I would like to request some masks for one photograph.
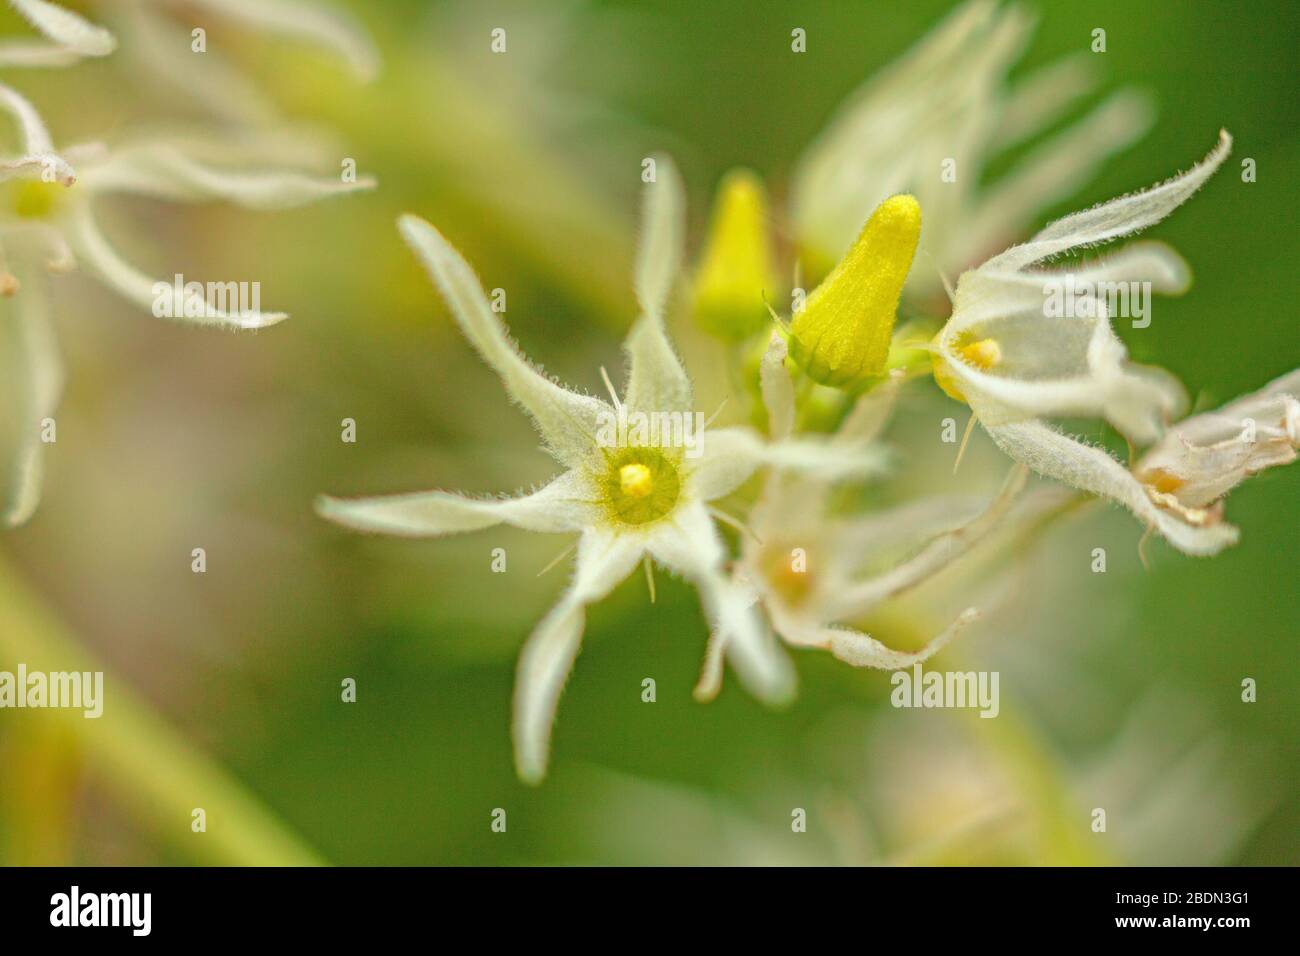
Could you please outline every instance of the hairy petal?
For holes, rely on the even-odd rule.
[[[831,598],[825,613],[830,620],[854,618],[868,613],[880,603],[922,583],[951,565],[998,526],[1026,484],[1027,468],[1018,464],[1012,469],[999,493],[978,516],[951,531],[938,535],[915,555],[884,574],[855,584],[842,593]],[[870,542],[862,541],[863,547],[868,547]]]
[[[975,608],[968,608],[955,619],[953,623],[916,652],[905,652],[892,649],[869,635],[846,627],[809,625],[789,615],[774,615],[776,625],[783,638],[794,645],[828,650],[837,658],[853,666],[892,670],[910,667],[928,659],[952,641],[964,627],[978,618],[979,614]]]
[[[1261,471],[1295,461],[1300,443],[1300,369],[1280,377],[1256,392],[1240,398],[1219,409],[1194,416],[1173,426],[1162,440],[1145,454],[1134,470],[1140,481],[1172,494],[1181,504],[1194,508],[1205,507],[1220,499],[1240,482]]]
[[[795,682],[794,672],[787,657],[762,623],[752,591],[726,575],[722,568],[725,551],[706,509],[698,503],[679,508],[668,527],[661,529],[647,541],[647,548],[656,559],[688,580],[699,590],[706,617],[716,634],[710,641],[720,642],[715,649],[724,649],[742,681],[752,694],[769,703],[783,703],[793,695]],[[707,680],[701,686],[709,689]]]
[[[745,426],[706,430],[702,440],[703,455],[691,478],[695,493],[701,500],[710,501],[730,493],[759,468],[767,466],[786,471],[811,473],[827,482],[862,478],[884,474],[892,459],[885,449],[873,446],[856,447],[816,438],[794,438],[772,443],[765,442],[757,432]]]
[[[468,264],[433,226],[413,215],[404,215],[398,220],[402,236],[420,258],[442,294],[463,333],[487,363],[501,377],[510,396],[530,414],[551,453],[566,466],[576,467],[585,461],[594,449],[600,421],[615,413],[606,402],[567,390],[544,376],[523,357],[488,304],[479,281]]]
[[[7,174],[32,171],[39,173],[45,178],[70,186],[76,179],[75,171],[64,158],[55,153],[49,133],[34,106],[23,96],[8,86],[0,84],[0,108],[9,113],[17,122],[22,142],[23,156],[0,160],[0,179],[8,178]]]
[[[760,363],[760,380],[761,394],[768,417],[768,430],[771,437],[777,440],[788,438],[794,432],[796,413],[796,400],[792,378],[785,364],[788,352],[787,343],[779,331],[773,330],[768,347]]]
[[[579,649],[584,626],[586,606],[601,599],[633,570],[642,553],[640,543],[632,537],[589,531],[580,539],[574,577],[566,592],[529,637],[519,658],[514,697],[513,731],[517,772],[526,783],[537,784],[544,778],[548,762],[551,733],[559,698]]]
[[[316,503],[317,513],[328,520],[355,530],[413,537],[428,537],[476,531],[504,523],[530,531],[553,533],[574,532],[590,525],[595,509],[592,489],[578,472],[566,472],[539,490],[525,496],[503,499],[478,499],[441,491],[433,491],[351,499],[320,496]]]
[[[83,204],[69,216],[67,238],[80,263],[110,287],[129,300],[152,311],[162,289],[171,289],[171,282],[152,279],[122,259],[100,231],[88,207]],[[170,316],[178,321],[240,329],[256,329],[273,325],[289,317],[286,313],[253,311],[232,313],[214,308],[203,299],[186,293],[185,304],[194,308],[183,308],[182,314]],[[201,313],[197,315],[183,314],[191,311]]]
[[[1026,243],[1012,247],[987,262],[985,266],[1005,270],[1017,270],[1046,258],[1077,248],[1092,246],[1140,231],[1162,220],[1194,194],[1214,173],[1230,152],[1233,138],[1222,129],[1217,146],[1200,162],[1187,171],[1147,190],[1120,197],[1087,210],[1069,215],[1047,226]]]
[[[1128,508],[1142,522],[1158,531],[1171,545],[1187,554],[1202,556],[1211,555],[1237,542],[1238,532],[1234,526],[1214,520],[1210,515],[1203,525],[1192,524],[1175,513],[1157,506],[1146,489],[1129,471],[1103,450],[1086,445],[1041,422],[1028,421],[998,426],[984,426],[997,445],[1014,460],[1021,462],[1037,473],[1089,493],[1106,497]]]
[[[643,314],[631,331],[625,344],[629,369],[625,401],[631,411],[640,412],[690,411],[693,407],[693,395],[690,381],[666,333],[665,312],[683,258],[684,210],[683,189],[676,169],[665,155],[656,159],[656,182],[646,184],[641,242],[637,257],[635,286]]]

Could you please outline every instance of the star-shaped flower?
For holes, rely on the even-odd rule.
[[[1224,130],[1217,145],[1202,163],[1162,184],[1071,215],[1049,225],[1024,244],[1015,245],[960,277],[951,316],[933,343],[934,377],[947,394],[966,403],[1001,450],[1039,473],[1085,491],[1115,499],[1186,554],[1212,554],[1237,540],[1234,527],[1212,523],[1192,524],[1167,509],[1158,508],[1125,467],[1103,450],[1075,441],[1043,420],[1054,417],[1103,417],[1138,446],[1158,440],[1166,422],[1180,415],[1186,404],[1182,386],[1164,370],[1132,365],[1112,327],[1109,302],[1095,291],[1097,283],[1149,282],[1153,291],[1180,293],[1188,284],[1187,267],[1173,251],[1153,243],[1134,244],[1107,259],[1048,271],[1034,267],[1043,260],[1131,235],[1162,220],[1186,200],[1212,175],[1230,152],[1231,138]],[[1072,292],[1077,293],[1073,308],[1063,312],[1051,305]]]
[[[399,220],[401,234],[424,263],[468,340],[502,379],[508,393],[531,416],[548,450],[566,470],[539,491],[513,499],[481,500],[440,491],[351,500],[322,497],[317,504],[321,516],[357,530],[416,536],[433,536],[478,530],[504,523],[532,531],[579,534],[574,575],[564,595],[528,638],[517,668],[513,729],[517,768],[522,779],[536,783],[545,775],[553,720],[561,690],[579,650],[587,605],[602,599],[643,561],[653,560],[696,586],[711,627],[723,635],[728,655],[743,683],[765,702],[788,700],[794,689],[794,670],[762,623],[746,592],[725,573],[727,553],[707,504],[732,492],[763,464],[846,475],[877,470],[882,458],[872,452],[844,451],[807,438],[769,444],[745,427],[706,428],[700,437],[698,458],[663,434],[612,442],[601,439],[613,421],[665,414],[696,417],[692,385],[665,332],[664,317],[682,256],[683,202],[677,176],[667,159],[656,159],[657,181],[647,186],[645,222],[634,284],[643,313],[627,337],[628,381],[623,395],[608,402],[566,389],[546,377],[520,354],[491,308],[472,269],[432,225],[410,214]]]

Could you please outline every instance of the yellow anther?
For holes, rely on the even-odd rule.
[[[1163,468],[1158,467],[1149,470],[1140,476],[1140,480],[1161,494],[1174,494],[1187,483],[1183,478]]]
[[[693,283],[694,314],[701,326],[711,334],[730,340],[746,339],[767,327],[770,320],[763,293],[772,294],[775,285],[772,253],[768,230],[767,198],[761,179],[751,171],[738,169],[728,173],[720,184],[701,264]]]
[[[986,371],[1000,364],[1003,357],[1001,347],[995,339],[987,338],[971,342],[955,349],[957,356],[965,363],[982,371]],[[957,378],[950,369],[948,361],[939,352],[934,355],[932,372],[936,383],[947,394],[956,400],[966,402],[958,384]]]
[[[619,478],[620,488],[623,494],[632,498],[644,498],[651,494],[654,486],[653,477],[650,470],[645,464],[637,463],[629,463],[621,467],[619,471]]]
[[[1002,358],[1002,351],[997,341],[991,338],[986,338],[971,343],[959,349],[959,354],[966,363],[982,370],[987,370],[999,364]]]
[[[900,195],[886,200],[873,213],[852,248],[807,300],[804,308],[795,314],[791,327],[791,356],[816,382],[833,387],[849,387],[884,373],[899,299],[914,255],[921,228],[921,209],[914,196]]]

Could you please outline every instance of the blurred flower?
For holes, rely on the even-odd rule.
[[[116,39],[110,31],[89,22],[79,15],[46,0],[9,0],[9,4],[34,28],[53,43],[49,44],[27,41],[4,41],[0,46],[0,67],[41,67],[66,65],[83,57],[101,57],[112,53],[116,47]]]
[[[276,107],[251,82],[220,53],[206,47],[195,56],[188,10],[202,10],[270,36],[302,41],[332,52],[343,59],[362,82],[373,79],[379,68],[379,55],[367,34],[349,15],[327,4],[282,0],[149,0],[128,4],[118,23],[128,53],[172,91],[184,91],[218,118],[238,124],[265,125],[278,122]],[[175,9],[177,17],[164,11],[167,7]]]
[[[885,511],[837,514],[831,504],[832,484],[814,475],[796,476],[775,471],[766,478],[762,494],[750,513],[750,533],[742,539],[742,556],[735,574],[761,604],[776,632],[792,646],[824,649],[851,665],[893,670],[924,661],[942,648],[979,615],[974,607],[967,607],[948,628],[916,652],[897,651],[842,622],[860,620],[884,602],[928,580],[960,558],[999,524],[1025,485],[1026,470],[1017,465],[996,497],[974,515],[969,497],[945,495],[922,498]],[[859,398],[830,441],[846,451],[873,448],[887,422],[906,373],[893,372],[888,382]],[[774,334],[762,367],[762,386],[773,441],[785,440],[793,429],[796,413],[795,394],[785,360],[787,347],[779,334]],[[718,692],[723,637],[715,634],[696,695],[707,700]],[[899,540],[922,543],[902,560],[883,571],[869,572],[869,566]]]
[[[768,228],[768,199],[761,179],[749,170],[739,169],[729,172],[720,185],[707,240],[700,257],[701,263],[693,282],[693,316],[705,330],[720,338],[737,341],[748,339],[769,324],[769,314],[761,296],[775,287],[773,254]]]
[[[1106,157],[1135,141],[1149,126],[1152,110],[1145,97],[1128,90],[1114,95],[1081,119],[1033,149],[1001,178],[986,186],[985,167],[999,153],[1027,141],[1055,123],[1076,100],[1094,88],[1096,81],[1084,54],[1054,62],[1012,85],[1006,79],[1032,32],[1032,17],[1018,4],[999,5],[993,0],[973,0],[962,5],[906,54],[870,78],[844,105],[802,157],[791,187],[791,213],[805,263],[816,276],[846,251],[870,211],[891,194],[913,192],[927,216],[921,245],[934,267],[916,270],[908,282],[909,295],[920,305],[932,298],[942,275],[960,272],[1028,227],[1040,210],[1079,188]]]
[[[951,316],[934,342],[934,378],[951,397],[967,403],[996,444],[1012,458],[1043,474],[1085,491],[1117,500],[1186,554],[1211,554],[1236,541],[1236,529],[1212,520],[1196,521],[1157,507],[1134,477],[1105,451],[1071,439],[1043,421],[1044,417],[1102,416],[1134,442],[1146,445],[1160,436],[1164,422],[1180,413],[1186,402],[1181,386],[1165,371],[1128,366],[1127,353],[1111,327],[1108,303],[1095,292],[1083,296],[1076,310],[1054,317],[1047,305],[1067,285],[1083,290],[1098,282],[1129,282],[1140,279],[1162,292],[1179,292],[1187,286],[1187,268],[1171,250],[1152,244],[1137,244],[1102,262],[1046,272],[1029,268],[1045,259],[1120,238],[1159,222],[1185,201],[1216,171],[1231,149],[1231,138],[1224,130],[1216,147],[1200,164],[1158,186],[1070,215],[1048,226],[1025,243],[1013,246],[960,277]]]
[[[1300,369],[1278,378],[1257,392],[1244,396],[1219,409],[1190,417],[1173,426],[1160,442],[1147,451],[1134,470],[1155,503],[1192,523],[1205,520],[1204,510],[1221,499],[1241,481],[1268,468],[1293,463],[1300,443]]]
[[[63,273],[80,266],[122,296],[158,315],[160,288],[172,289],[172,282],[154,280],[123,259],[98,226],[93,210],[96,199],[106,195],[136,195],[182,203],[222,200],[253,209],[283,209],[375,185],[368,179],[345,183],[288,170],[267,170],[248,165],[257,156],[245,156],[242,164],[208,162],[200,140],[158,138],[129,141],[110,149],[97,144],[67,149],[66,159],[53,153],[49,136],[29,102],[0,86],[0,104],[18,118],[24,141],[23,156],[2,165],[26,174],[5,184],[5,204],[0,209],[0,245],[16,260],[11,266],[32,285],[39,285],[41,266],[51,273]],[[42,290],[22,287],[16,274],[6,271],[0,279],[7,294],[18,298],[19,310],[5,325],[19,369],[10,379],[13,407],[22,409],[5,457],[10,477],[3,496],[3,522],[10,527],[25,522],[39,500],[41,431],[57,405],[63,376]],[[287,318],[285,313],[245,309],[229,312],[186,284],[178,307],[166,313],[177,320],[240,329],[259,329]]]
[[[473,531],[505,523],[531,531],[579,534],[575,575],[565,595],[530,636],[521,655],[516,685],[514,731],[517,768],[522,779],[535,783],[545,775],[551,727],[560,692],[578,651],[588,605],[603,598],[644,559],[649,574],[651,558],[692,582],[700,591],[706,614],[744,682],[757,696],[774,703],[790,696],[794,673],[754,611],[746,593],[723,572],[726,553],[706,503],[731,493],[763,464],[844,474],[877,468],[879,457],[802,439],[768,444],[748,428],[706,429],[700,437],[701,456],[693,458],[665,432],[609,443],[600,437],[608,423],[642,415],[695,416],[692,385],[666,336],[663,317],[681,260],[683,202],[677,176],[668,160],[657,158],[657,181],[647,188],[645,223],[635,285],[643,314],[627,337],[628,383],[621,401],[610,388],[612,404],[565,389],[540,374],[513,346],[469,266],[433,227],[412,215],[400,220],[402,235],[423,260],[467,338],[503,380],[508,392],[532,417],[550,453],[568,470],[541,489],[520,497],[487,502],[438,491],[357,500],[319,499],[318,508],[323,517],[359,530],[419,536]]]

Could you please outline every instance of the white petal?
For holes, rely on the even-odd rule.
[[[1088,182],[1107,158],[1132,144],[1150,128],[1155,113],[1148,96],[1132,91],[1122,91],[1107,100],[1082,119],[1033,149],[980,197],[977,211],[963,227],[960,239],[964,247],[977,256],[1018,235],[1045,209],[1073,193]]]
[[[788,348],[785,338],[774,329],[767,349],[760,363],[760,379],[761,393],[768,418],[768,433],[774,439],[786,439],[794,432],[796,411],[795,396],[792,378],[786,366]]]
[[[171,282],[151,279],[121,258],[100,232],[88,207],[82,204],[69,214],[67,238],[82,265],[125,298],[152,311],[158,298],[156,288],[173,286]],[[252,311],[233,314],[214,308],[201,298],[186,295],[186,311],[202,312],[198,316],[174,315],[175,320],[202,325],[210,325],[244,329],[258,329],[275,324],[289,317],[286,313]]]
[[[962,393],[983,421],[992,425],[1039,417],[1068,416],[1103,416],[1140,445],[1158,439],[1165,421],[1182,413],[1186,396],[1177,381],[1165,371],[1129,364],[1126,350],[1111,327],[1108,313],[1111,307],[1106,295],[1082,297],[1067,294],[1072,281],[1075,289],[1086,289],[1082,282],[1135,283],[1139,274],[1157,291],[1176,291],[1186,283],[1186,268],[1171,250],[1151,244],[1141,244],[1119,255],[1082,269],[1011,274],[979,271],[962,276],[953,316],[940,337],[939,347],[949,373],[957,380]],[[965,342],[994,339],[1000,351],[999,361],[986,371],[964,362],[958,351]],[[1090,315],[1049,314],[1049,304],[1091,308]],[[1127,300],[1132,289],[1127,285],[1110,286]]]
[[[7,172],[32,171],[47,179],[70,185],[76,180],[75,172],[66,160],[55,153],[49,133],[34,106],[23,96],[8,86],[0,84],[0,108],[9,113],[17,122],[21,136],[23,156],[0,160],[0,170]]]
[[[1025,485],[1028,474],[1025,467],[1017,465],[1011,472],[999,493],[979,515],[966,524],[936,537],[914,556],[879,576],[855,584],[830,598],[824,612],[826,619],[843,620],[864,616],[882,602],[918,585],[948,567],[998,526]],[[862,541],[864,549],[871,546],[869,541]]]
[[[685,208],[684,191],[676,167],[666,155],[655,155],[656,181],[645,184],[641,242],[637,254],[635,284],[638,300],[644,313],[653,319],[662,320],[682,262]]]
[[[51,40],[84,56],[104,56],[112,53],[116,46],[116,40],[108,30],[93,24],[78,15],[45,0],[9,0],[11,6],[36,29]]]
[[[81,57],[74,50],[53,44],[20,40],[0,42],[0,68],[44,68],[68,66],[78,61]]]
[[[631,412],[693,414],[694,404],[691,382],[665,333],[662,321],[644,315],[640,318],[629,334],[624,345],[628,360],[628,383],[625,395],[625,403]]]
[[[1052,62],[1018,79],[1002,106],[994,140],[1003,150],[1028,140],[1057,122],[1070,106],[1097,86],[1098,74],[1089,53],[1077,53]]]
[[[14,411],[15,446],[9,456],[11,471],[0,507],[0,522],[11,528],[28,521],[40,500],[43,471],[44,443],[41,439],[42,420],[54,415],[63,387],[63,369],[40,283],[34,282],[23,288],[20,297],[0,314],[0,330],[17,365],[6,389],[16,389],[7,399]]]
[[[1148,190],[1120,197],[1087,210],[1070,215],[1049,225],[1024,244],[1014,246],[990,260],[983,266],[1007,271],[1016,270],[1072,249],[1096,245],[1142,230],[1160,221],[1193,195],[1217,169],[1231,150],[1232,137],[1223,129],[1217,146],[1199,163],[1186,172]]]
[[[124,35],[126,52],[142,69],[151,82],[165,84],[169,97],[181,98],[187,95],[212,114],[230,124],[265,127],[280,122],[274,104],[251,79],[231,63],[215,45],[197,56],[192,50],[191,26],[178,23],[157,3],[128,3],[116,24]]]
[[[421,259],[442,294],[461,329],[489,366],[500,375],[510,396],[531,415],[551,452],[563,463],[574,468],[584,462],[594,450],[600,423],[615,412],[606,402],[569,391],[548,379],[523,358],[487,301],[479,281],[468,264],[433,226],[413,215],[403,215],[398,222],[403,237]]]
[[[644,412],[691,411],[693,407],[691,383],[667,336],[664,321],[666,309],[683,258],[684,212],[683,189],[677,172],[669,157],[656,156],[656,181],[645,185],[641,243],[637,255],[635,286],[643,314],[629,335],[625,345],[629,363],[626,403],[631,411]]]
[[[656,559],[688,580],[699,590],[706,617],[717,635],[710,640],[720,642],[744,684],[751,693],[768,703],[783,703],[793,696],[795,681],[794,672],[787,658],[762,622],[751,590],[728,577],[722,570],[725,551],[706,509],[700,503],[679,508],[668,524],[657,530],[647,543],[647,548]]]
[[[1128,508],[1145,524],[1154,528],[1176,548],[1190,555],[1212,555],[1238,540],[1238,529],[1225,523],[1211,521],[1201,526],[1190,524],[1177,515],[1154,504],[1145,488],[1129,471],[1102,449],[1083,444],[1040,422],[1030,421],[985,428],[993,439],[1006,454],[1040,474],[1089,493],[1109,498]]]
[[[227,169],[205,163],[176,149],[156,144],[123,148],[113,152],[107,162],[86,171],[83,184],[96,193],[122,192],[176,201],[195,202],[217,199],[260,211],[292,208],[334,196],[374,188],[376,182],[370,177],[359,177],[356,182],[344,183],[337,177],[315,177],[291,170],[249,170]]]
[[[1161,442],[1148,451],[1134,470],[1139,479],[1149,484],[1177,483],[1171,494],[1184,505],[1198,509],[1212,504],[1246,478],[1272,467],[1289,464],[1295,460],[1300,443],[1300,369],[1281,377],[1256,392],[1240,398],[1219,409],[1195,416],[1173,426]]]
[[[355,530],[414,537],[436,536],[474,531],[504,523],[530,531],[554,533],[578,531],[592,523],[594,493],[580,473],[568,471],[537,491],[520,497],[503,499],[476,499],[453,493],[434,491],[344,500],[324,495],[317,499],[316,510],[322,517]]]
[[[829,650],[835,657],[853,666],[890,670],[906,668],[925,661],[949,644],[965,626],[977,619],[979,615],[975,608],[966,608],[950,626],[916,652],[905,652],[892,649],[867,634],[845,627],[808,625],[789,615],[779,615],[775,623],[783,637],[793,645]]]
[[[628,537],[589,532],[579,542],[574,578],[567,591],[529,637],[519,659],[514,696],[513,731],[517,772],[524,782],[536,784],[544,778],[548,762],[551,733],[559,698],[579,649],[585,621],[585,606],[602,598],[633,570],[642,553],[640,546]]]
[[[371,40],[355,20],[340,9],[319,3],[309,3],[298,0],[190,0],[195,5],[206,7],[219,15],[235,18],[255,28],[273,34],[300,39],[319,45],[342,56],[357,75],[364,80],[371,80],[379,69],[379,56]]]
[[[699,500],[710,501],[732,492],[760,467],[767,466],[782,470],[812,474],[827,483],[876,476],[888,470],[892,458],[884,448],[843,445],[820,438],[794,438],[772,443],[765,442],[757,432],[745,426],[705,430],[701,440],[702,455],[690,477],[692,492]]]
[[[706,429],[701,440],[702,455],[690,477],[693,492],[701,501],[711,501],[729,494],[746,481],[761,464],[763,441],[756,433],[747,427]]]
[[[892,414],[899,394],[906,379],[906,373],[901,369],[894,369],[886,379],[858,398],[833,437],[834,444],[844,446],[863,447],[876,441],[887,425]]]

